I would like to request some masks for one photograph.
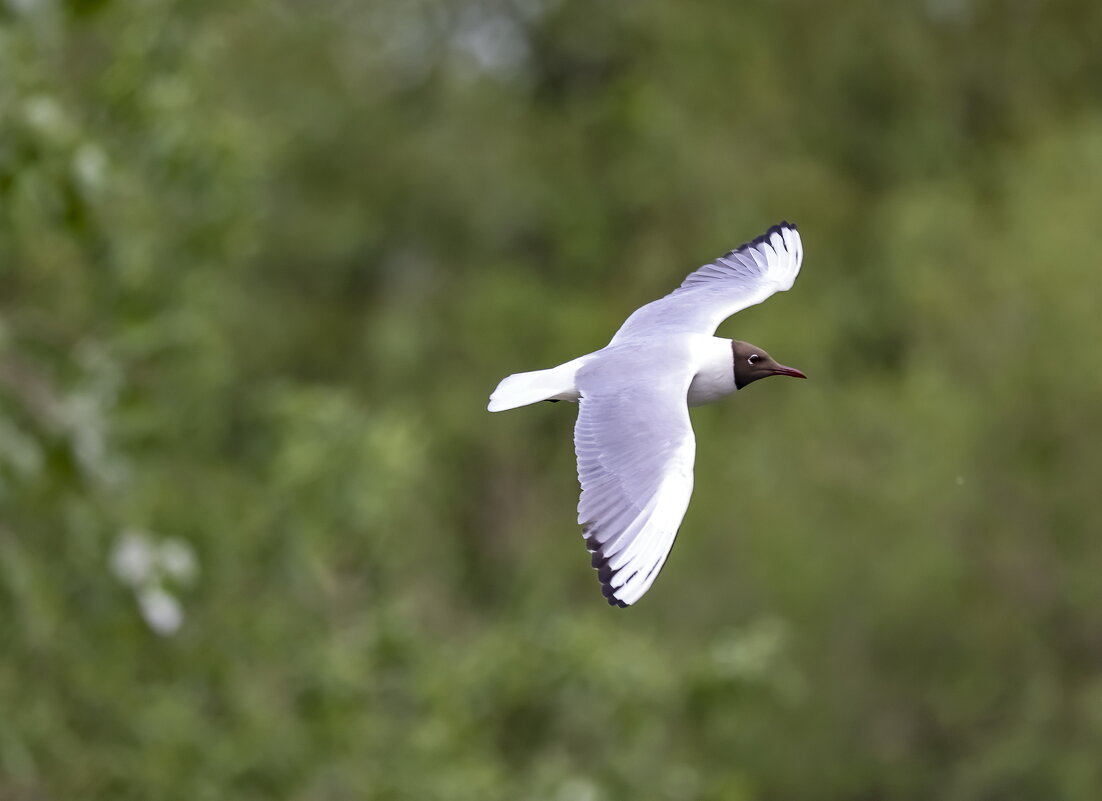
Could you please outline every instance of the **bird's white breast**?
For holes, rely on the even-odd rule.
[[[692,338],[691,349],[694,361],[697,365],[697,371],[687,393],[688,406],[699,406],[716,401],[736,391],[731,340],[714,337],[700,336]]]

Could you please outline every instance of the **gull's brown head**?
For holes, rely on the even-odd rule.
[[[747,385],[759,379],[777,375],[799,378],[806,378],[805,374],[797,369],[779,364],[764,350],[747,342],[732,340],[734,375],[736,388],[741,389]]]

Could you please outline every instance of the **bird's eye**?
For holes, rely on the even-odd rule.
[[[752,354],[747,358],[748,363],[752,365],[759,361],[761,357],[757,354]]]

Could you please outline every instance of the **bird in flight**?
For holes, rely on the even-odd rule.
[[[669,554],[692,494],[695,442],[687,407],[711,403],[769,375],[807,378],[800,370],[779,364],[764,350],[747,342],[714,337],[715,328],[728,317],[792,286],[802,263],[802,245],[796,225],[784,222],[690,274],[675,291],[631,313],[606,347],[553,368],[511,375],[502,380],[489,399],[488,411],[497,412],[546,400],[579,402],[579,411],[574,433],[578,476],[582,489],[577,518],[608,604],[625,607],[635,603],[649,590]]]

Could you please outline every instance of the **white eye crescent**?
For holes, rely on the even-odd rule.
[[[753,354],[748,357],[747,361],[751,365],[755,364],[761,358],[759,354]]]

